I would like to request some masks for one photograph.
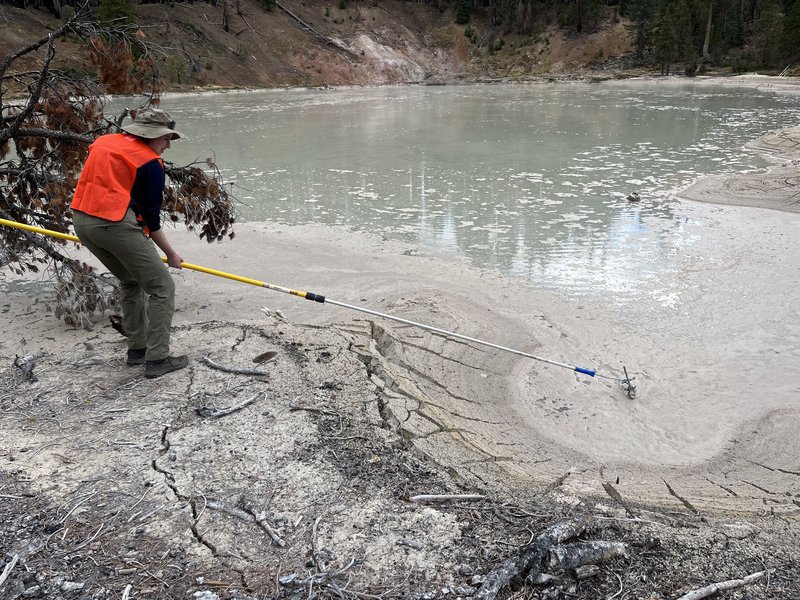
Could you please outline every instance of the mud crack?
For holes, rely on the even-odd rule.
[[[151,460],[151,466],[154,471],[162,475],[165,483],[173,493],[178,500],[182,502],[187,502],[191,510],[192,521],[189,527],[193,537],[201,544],[210,550],[215,557],[218,553],[216,547],[209,541],[204,538],[197,528],[199,513],[193,499],[181,493],[176,484],[174,475],[169,471],[162,468],[158,465],[158,457]],[[170,426],[166,425],[162,430],[161,439],[161,448],[159,448],[159,457],[167,453],[170,448],[170,443],[168,437]]]

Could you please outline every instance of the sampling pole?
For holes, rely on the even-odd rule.
[[[600,374],[595,370],[564,363],[494,343],[389,314],[335,300],[316,293],[294,289],[186,262],[182,262],[180,267],[292,295],[319,303],[327,303],[393,321],[416,327],[442,335],[489,347],[590,376],[617,381],[627,390],[631,384],[631,379],[627,377],[621,378]],[[80,243],[80,239],[75,236],[0,218],[0,225],[11,227],[74,242]],[[162,256],[162,261],[167,262],[166,258]]]

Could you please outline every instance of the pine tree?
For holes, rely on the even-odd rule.
[[[686,0],[666,0],[663,4],[657,23],[657,29],[655,37],[655,53],[661,67],[662,75],[668,75],[671,67],[674,63],[684,61],[690,58],[693,51],[691,42],[692,36],[692,28],[690,11]]]
[[[647,47],[653,44],[653,33],[656,9],[654,0],[634,0],[627,5],[627,14],[630,16],[631,24],[628,29],[633,33],[637,59],[642,59]]]
[[[458,24],[465,24],[469,23],[470,19],[470,12],[471,4],[470,0],[457,0],[456,7],[456,17],[455,22]]]
[[[795,0],[793,5],[788,9],[787,14],[784,20],[781,42],[781,53],[784,60],[788,62],[797,61],[800,57],[800,0]]]
[[[758,18],[754,21],[753,28],[752,43],[758,61],[765,66],[776,65],[780,58],[780,48],[781,40],[777,34],[781,29],[781,23],[782,17],[781,8],[775,0],[763,0]]]

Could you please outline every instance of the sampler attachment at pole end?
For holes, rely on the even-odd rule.
[[[630,377],[625,366],[623,366],[623,369],[625,377],[621,380],[620,384],[627,394],[630,399],[635,399],[636,395],[636,387],[633,383],[634,378]]]

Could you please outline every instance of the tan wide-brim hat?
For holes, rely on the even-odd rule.
[[[122,130],[136,136],[148,139],[155,139],[170,134],[172,140],[179,139],[185,137],[184,135],[174,129],[175,123],[167,112],[159,109],[154,109],[148,108],[137,112],[133,123],[129,125],[121,127]]]

